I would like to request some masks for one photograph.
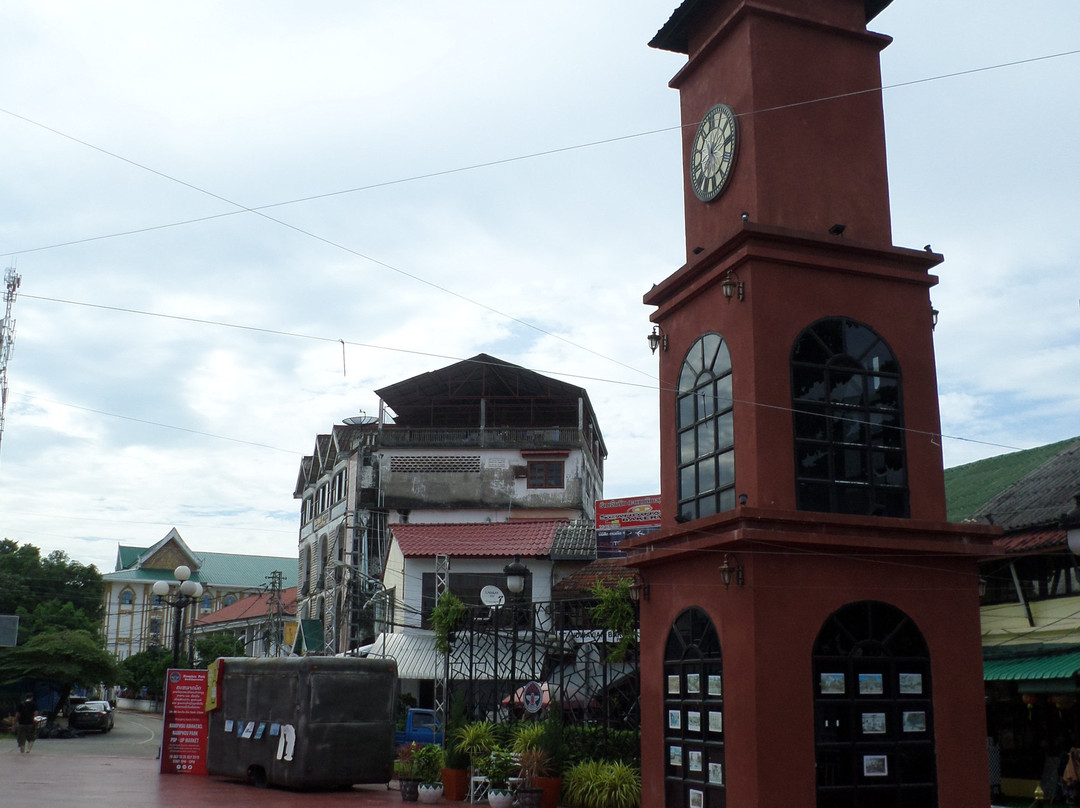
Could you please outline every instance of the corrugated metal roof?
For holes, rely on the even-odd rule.
[[[451,650],[450,675],[451,680],[464,679],[469,676],[474,680],[498,680],[503,682],[526,679],[537,679],[542,675],[545,653],[544,646],[524,642],[508,647],[508,638],[504,633],[499,644],[498,677],[495,677],[495,639],[493,635],[481,632],[473,634],[459,632]],[[395,659],[398,664],[399,678],[433,680],[443,660],[436,650],[434,634],[427,631],[413,630],[408,632],[380,634],[372,645],[367,647],[365,657]]]
[[[984,659],[984,681],[1014,681],[1071,678],[1080,672],[1080,649],[1052,654],[1031,654],[1010,658]]]
[[[1030,528],[1056,527],[1062,517],[1075,507],[1074,498],[1080,491],[1080,442],[1074,439],[1072,443],[997,493],[973,513],[972,517],[980,521],[989,521],[1004,528],[1008,533]]]
[[[524,520],[526,521],[443,524],[445,523],[423,524],[412,523],[391,525],[391,531],[405,557],[429,557],[440,554],[456,557],[506,557],[516,555],[527,557],[544,557],[549,556],[557,528],[568,524],[566,520]]]
[[[195,552],[201,566],[192,572],[192,579],[218,588],[249,588],[267,585],[271,572],[282,571],[282,582],[285,587],[295,585],[298,562],[296,558],[290,558]],[[153,581],[171,578],[172,569],[139,568],[119,570],[102,576],[106,581]],[[142,548],[138,554],[144,553],[149,548]],[[123,548],[131,551],[139,548]]]

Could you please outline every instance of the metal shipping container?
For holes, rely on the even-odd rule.
[[[294,657],[290,658],[228,658],[221,660],[218,707],[210,712],[207,764],[210,775],[241,778],[259,786],[271,785],[299,789],[347,788],[353,784],[388,782],[392,778],[394,750],[394,712],[397,683],[396,661],[325,657]]]

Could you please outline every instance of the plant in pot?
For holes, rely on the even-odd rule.
[[[496,744],[489,753],[478,758],[474,763],[481,774],[487,778],[489,786],[488,795],[488,801],[491,808],[510,808],[514,798],[514,793],[509,787],[510,778],[514,776],[518,770],[519,766],[511,751]]]
[[[460,731],[466,724],[466,708],[464,696],[458,691],[451,699],[446,734],[445,732],[444,767],[441,773],[445,799],[451,801],[463,801],[468,797],[469,787],[469,753],[459,748],[457,739]]]
[[[536,748],[523,750],[519,754],[519,775],[524,783],[517,789],[518,808],[540,808],[544,790],[536,783],[536,779],[549,776],[551,771],[549,758],[545,752]]]
[[[444,757],[442,747],[436,744],[427,744],[416,750],[413,755],[414,773],[419,781],[418,788],[418,797],[420,802],[427,803],[436,803],[443,795],[443,785],[441,779],[441,773]]]
[[[394,770],[398,780],[402,801],[417,801],[419,781],[416,774],[416,762],[415,757],[419,746],[414,742],[409,744],[404,744],[397,748]]]
[[[537,747],[545,753],[548,762],[547,773],[536,773],[532,779],[533,785],[542,789],[541,808],[557,808],[563,784],[563,773],[569,753],[560,708],[557,703],[553,703],[547,717],[541,724],[543,729]]]
[[[452,736],[452,741],[456,752],[462,753],[469,758],[471,770],[478,771],[481,758],[489,753],[494,746],[496,741],[495,735],[496,729],[494,723],[487,721],[478,721],[466,724],[455,731]]]

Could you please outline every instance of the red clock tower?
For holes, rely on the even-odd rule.
[[[628,546],[649,587],[642,605],[643,804],[650,806],[815,806],[819,808],[987,806],[988,796],[976,563],[989,553],[992,530],[946,523],[929,288],[937,281],[929,272],[942,256],[892,245],[879,60],[888,40],[865,26],[891,0],[685,0],[650,44],[689,56],[671,84],[680,92],[684,133],[687,263],[647,293],[660,351],[661,474],[664,528]]]

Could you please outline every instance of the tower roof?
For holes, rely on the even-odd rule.
[[[690,22],[699,11],[718,1],[716,0],[686,0],[674,11],[671,17],[648,44],[655,48],[685,54],[689,53],[689,33],[693,26]],[[893,0],[864,0],[866,22],[868,23],[889,5]]]

